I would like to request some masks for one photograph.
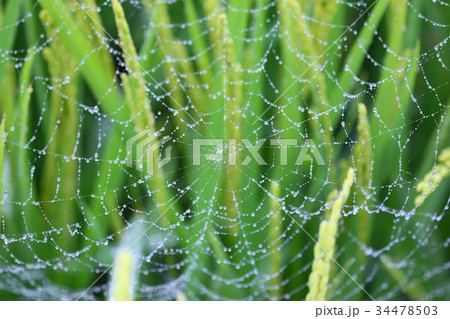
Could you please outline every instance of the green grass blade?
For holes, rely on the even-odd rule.
[[[229,24],[229,28],[230,34],[233,39],[234,45],[234,52],[236,59],[237,63],[242,63],[244,48],[245,50],[245,39],[247,36],[247,31],[250,20],[251,14],[250,10],[255,0],[249,0],[245,1],[239,0],[229,0],[228,3],[227,16],[228,20],[233,22]]]
[[[168,26],[170,22],[169,12],[166,4],[160,3],[158,26],[158,35],[159,33],[161,55],[165,56],[169,55],[172,58],[164,63],[164,70],[169,81],[169,91],[173,92],[170,102],[179,113],[175,117],[176,123],[185,134],[186,132],[186,112],[180,109],[185,102],[185,96],[188,95],[193,104],[199,111],[200,115],[207,113],[207,103],[205,99],[203,90],[200,86],[199,80],[194,72],[194,66],[192,62],[189,58],[187,50],[181,42],[175,38],[172,31]],[[183,83],[186,88],[182,90],[179,82]],[[198,116],[194,112],[189,118]],[[172,62],[174,60],[177,62]]]
[[[290,8],[284,1],[279,1],[278,6],[280,13],[281,31],[284,35],[280,47],[282,58],[285,65],[282,74],[282,87],[281,92],[286,92],[280,100],[280,104],[284,106],[277,118],[279,129],[281,131],[280,138],[292,139],[297,139],[300,135],[297,127],[292,125],[292,123],[301,123],[304,119],[303,114],[297,107],[300,103],[299,91],[301,93],[301,85],[299,81],[291,87],[299,74],[303,73],[305,66],[300,63],[293,48],[298,51],[304,54],[304,48],[296,45],[296,42],[299,36],[299,31],[296,22],[296,18],[292,13]],[[288,162],[292,163],[296,158],[288,158]],[[275,178],[280,179],[281,175]],[[293,71],[297,73],[292,74]]]
[[[283,226],[282,222],[283,218],[279,201],[280,191],[280,187],[278,183],[272,182],[270,194],[271,193],[273,197],[271,200],[271,211],[269,229],[269,244],[268,251],[271,251],[269,262],[270,290],[272,297],[276,300],[280,299],[282,291],[282,284],[281,286],[282,275],[281,271],[282,265],[282,242]]]
[[[241,164],[242,160],[240,154],[237,150],[237,143],[240,143],[242,138],[242,80],[241,67],[236,61],[234,43],[228,32],[228,23],[224,27],[224,39],[225,45],[224,52],[225,54],[224,59],[226,64],[225,77],[224,79],[225,85],[224,95],[228,97],[225,102],[226,116],[226,136],[228,147],[228,166],[223,172],[223,177],[222,206],[226,207],[227,213],[232,222],[237,224],[240,208],[238,204],[240,201],[238,192],[242,178],[241,173]],[[239,231],[235,227],[229,230],[231,233]]]
[[[28,173],[29,173],[28,164],[27,151],[25,148],[27,141],[28,132],[29,128],[28,123],[30,101],[33,90],[31,82],[31,72],[34,59],[34,51],[30,50],[29,54],[25,59],[21,72],[19,86],[19,90],[18,107],[15,111],[15,142],[21,148],[18,153],[18,161],[20,168],[18,174],[23,175],[18,181],[22,181],[23,185],[30,185],[31,183]],[[24,193],[22,197],[22,201],[26,200],[29,194]]]
[[[203,85],[208,84],[212,82],[212,75],[210,67],[211,63],[211,59],[208,50],[208,45],[204,35],[204,31],[202,29],[200,24],[199,19],[193,0],[185,0],[184,3],[185,12],[189,30],[190,39],[192,39],[193,45],[193,51],[197,57],[198,68],[202,73],[200,76]]]
[[[1,121],[0,130],[0,193],[3,194],[3,169],[5,154],[5,139],[6,139],[5,135],[6,119],[6,115],[4,114]],[[1,203],[0,206],[0,220],[3,220],[3,208]],[[3,227],[0,227],[0,233],[4,232],[3,231]]]
[[[59,27],[65,44],[79,64],[81,72],[90,89],[93,93],[107,114],[110,114],[112,118],[119,120],[130,119],[130,114],[127,108],[121,107],[123,100],[114,84],[114,80],[108,75],[108,71],[104,69],[104,64],[98,55],[91,54],[94,50],[86,37],[78,27],[70,11],[61,0],[38,0],[42,7],[48,11],[52,18],[55,26]],[[85,57],[89,54],[89,58]]]
[[[76,102],[78,93],[78,78],[75,72],[76,62],[66,48],[60,35],[56,33],[49,47],[44,48],[43,54],[48,66],[49,72],[52,79],[52,86],[59,89],[53,90],[50,95],[50,100],[48,129],[46,136],[48,140],[46,147],[47,153],[44,160],[44,169],[46,173],[42,177],[40,187],[40,199],[44,202],[41,207],[46,211],[46,215],[54,226],[63,230],[62,240],[57,243],[65,250],[73,249],[73,242],[69,233],[65,226],[72,224],[76,221],[74,204],[67,200],[76,196],[78,184],[77,161],[72,158],[73,153],[76,148],[79,122]],[[51,18],[44,9],[40,15],[49,37],[54,35],[55,29]],[[62,161],[54,154],[59,154],[67,160]],[[71,78],[67,83],[61,84],[62,79]],[[63,201],[51,202],[57,198]]]
[[[133,279],[132,275],[136,270],[133,269],[133,253],[130,251],[125,251],[119,250],[117,256],[117,260],[112,270],[112,274],[111,285],[109,295],[109,301],[133,301]]]
[[[1,57],[6,61],[6,57],[12,49],[16,35],[18,24],[16,23],[19,19],[20,14],[20,10],[22,6],[24,0],[14,0],[12,1],[8,1],[5,9],[2,21],[2,35],[0,38],[0,47],[5,57]],[[6,63],[0,63],[0,87],[2,87],[3,78],[4,78],[6,70]]]
[[[154,125],[154,118],[146,92],[145,84],[141,66],[139,64],[137,54],[124,13],[122,6],[118,0],[112,0],[114,13],[122,46],[125,56],[125,64],[132,74],[128,75],[122,75],[123,84],[125,85],[125,91],[128,92],[128,102],[130,106],[130,110],[137,129],[149,129],[152,134],[156,132]],[[148,186],[151,191],[155,192],[155,207],[161,217],[160,224],[167,229],[172,225],[178,223],[177,213],[180,209],[169,190],[163,173],[163,169],[155,165],[153,173],[147,181]],[[169,255],[166,262],[171,265],[175,262]],[[158,154],[162,150],[158,148],[157,150]]]
[[[7,123],[6,124],[8,129],[11,127],[17,102],[15,94],[17,90],[17,78],[16,71],[13,61],[8,61],[10,62],[5,62],[6,66],[5,75],[5,79],[4,83],[0,88],[0,109],[3,115],[5,112],[7,116],[6,119]]]
[[[251,83],[243,85],[243,103],[245,118],[243,122],[244,137],[251,139],[252,144],[256,143],[256,139],[261,131],[261,123],[256,117],[263,113],[265,104],[263,98],[259,95],[263,93],[264,89],[264,74],[262,60],[265,53],[267,44],[262,41],[254,41],[246,48],[244,60],[244,69],[252,69],[252,71],[244,77],[245,83]],[[259,203],[258,198],[262,198],[264,195],[258,184],[250,181],[252,179],[258,180],[262,172],[262,167],[254,159],[246,166],[242,167],[243,172],[242,177],[242,187],[249,185],[248,193],[256,195],[247,201],[245,207],[241,207],[247,216],[256,210]],[[260,39],[265,35],[266,29],[265,23],[267,11],[263,9],[269,0],[257,0],[253,19],[251,39]]]
[[[374,147],[381,150],[375,152],[374,163],[375,163],[374,172],[375,185],[386,182],[383,180],[390,171],[385,169],[386,166],[391,167],[395,167],[398,165],[401,152],[398,148],[396,140],[399,134],[392,134],[388,132],[402,127],[405,123],[396,123],[398,120],[406,117],[401,115],[407,108],[408,103],[405,100],[405,105],[399,105],[399,100],[396,101],[398,92],[402,89],[401,83],[397,84],[397,69],[399,65],[399,58],[403,52],[404,31],[407,14],[407,3],[404,1],[391,1],[387,12],[388,20],[388,25],[390,30],[387,45],[393,53],[387,51],[383,63],[384,67],[380,77],[380,85],[377,91],[375,102],[376,116],[372,116],[371,124],[373,136],[383,132],[374,142]],[[405,130],[400,130],[401,135],[405,135]],[[403,136],[403,141],[407,138]],[[393,125],[399,125],[398,127]]]
[[[36,1],[32,0],[21,0],[24,1],[24,6],[25,12],[30,13],[32,16],[25,19],[25,30],[28,46],[30,48],[38,45],[41,32],[43,32],[42,28],[39,23],[38,7],[34,6]],[[34,84],[34,89],[37,103],[38,106],[42,106],[46,104],[46,96],[47,88],[43,82],[44,81],[36,81]],[[47,76],[46,67],[44,59],[42,55],[36,52],[35,60],[33,68],[33,75],[37,77],[43,77]],[[43,124],[44,126],[48,125],[45,118]]]
[[[332,32],[332,28],[328,25],[333,23],[333,19],[335,18],[338,7],[338,2],[333,0],[317,0],[313,8],[313,17],[316,21],[320,21],[320,23],[315,22],[314,27],[311,27],[311,31],[314,36],[324,41],[328,40],[330,32]],[[317,51],[322,52],[326,50],[325,46],[319,43],[317,45]]]
[[[417,190],[419,194],[415,199],[415,205],[417,206],[421,205],[426,198],[439,186],[443,179],[450,175],[450,148],[446,148],[441,153],[438,158],[439,164],[432,168],[432,169],[417,185]]]
[[[139,51],[140,63],[144,70],[148,71],[157,64],[154,58],[154,53],[151,53],[155,47],[157,38],[157,32],[155,24],[156,21],[159,21],[159,17],[161,10],[162,6],[156,5],[153,2],[153,0],[143,0],[146,9],[149,22],[149,27],[146,33],[144,41]],[[149,82],[152,79],[146,74],[146,78]],[[154,74],[151,75],[154,77]]]
[[[147,128],[154,132],[155,132],[153,125],[153,115],[151,111],[149,102],[147,98],[144,79],[135,46],[121,5],[118,0],[112,0],[113,8],[114,13],[121,43],[124,53],[125,64],[132,76],[128,76],[129,84],[132,86],[133,96],[127,96],[130,109],[130,114],[134,122],[137,129],[140,130]]]
[[[142,252],[144,245],[142,235],[145,231],[146,224],[139,220],[135,220],[135,222],[131,228],[127,229],[122,242],[116,250],[115,258],[115,262],[113,266],[109,288],[108,297],[109,301],[130,301],[136,298],[135,296],[139,279],[138,272],[139,274],[140,260],[138,257]]]
[[[101,241],[108,235],[108,231],[112,229],[115,234],[124,227],[123,219],[118,215],[119,209],[114,190],[119,189],[125,180],[124,173],[120,166],[113,164],[117,161],[121,143],[121,135],[119,130],[112,128],[106,146],[104,146],[103,153],[101,154],[103,161],[100,162],[97,176],[93,184],[94,188],[90,191],[95,195],[90,204],[91,209],[87,213],[89,221],[93,226],[87,229],[87,237],[97,241]],[[105,218],[106,213],[109,217]],[[110,178],[114,175],[114,179]],[[91,212],[96,214],[88,214]]]
[[[416,46],[417,42],[421,37],[421,33],[423,29],[422,22],[423,24],[423,19],[416,12],[422,12],[425,5],[427,1],[421,0],[412,0],[409,6],[415,8],[415,10],[408,10],[407,24],[408,30],[405,35],[405,48],[413,49]]]
[[[420,300],[425,300],[426,293],[423,287],[417,281],[413,279],[402,271],[398,266],[394,264],[390,258],[386,255],[381,255],[381,263],[383,267],[389,274],[400,286],[403,292],[409,297],[413,300],[419,301]]]
[[[364,282],[365,271],[360,271],[362,265],[366,265],[367,259],[364,250],[359,247],[359,244],[369,248],[372,234],[373,218],[369,212],[372,199],[372,191],[371,187],[372,175],[372,139],[370,133],[370,125],[366,107],[361,102],[358,106],[358,122],[357,126],[358,140],[353,150],[352,159],[353,165],[356,169],[355,191],[356,203],[359,209],[357,215],[351,215],[347,218],[348,226],[352,234],[354,234],[359,241],[358,246],[352,243],[347,245],[346,260],[357,257],[357,262],[348,269],[355,271],[355,277],[358,282]],[[358,295],[358,299],[364,298],[363,291],[359,291]]]
[[[332,163],[334,157],[333,148],[332,125],[329,112],[329,103],[326,93],[328,92],[324,76],[319,70],[320,62],[317,55],[316,46],[312,38],[308,36],[311,32],[307,23],[304,17],[303,10],[299,3],[294,0],[286,0],[288,9],[293,13],[286,14],[292,14],[294,20],[292,26],[296,41],[295,46],[299,51],[303,51],[313,64],[308,66],[300,75],[307,76],[311,83],[311,88],[313,100],[318,107],[318,111],[319,115],[311,115],[313,125],[312,129],[314,132],[314,143],[323,143],[327,159]],[[334,166],[330,166],[330,179],[335,181],[336,175]],[[317,175],[319,179],[327,178],[323,175],[327,174],[322,167]]]
[[[370,233],[370,216],[367,209],[364,207],[369,207],[369,201],[371,197],[371,190],[370,190],[372,175],[372,150],[369,120],[367,114],[367,110],[364,104],[359,104],[358,109],[359,109],[358,130],[358,141],[354,149],[353,154],[354,165],[357,168],[356,173],[356,186],[357,184],[356,197],[357,205],[361,207],[357,216],[353,216],[357,221],[354,228],[361,242],[366,245],[369,243]]]
[[[14,229],[21,234],[39,232],[49,229],[45,225],[37,206],[33,205],[33,201],[37,199],[36,194],[36,190],[33,179],[35,172],[34,168],[31,166],[28,142],[29,136],[29,125],[30,101],[33,90],[31,82],[31,77],[34,58],[35,54],[34,50],[30,50],[24,61],[20,74],[19,86],[18,91],[19,93],[17,105],[14,111],[14,117],[12,126],[14,129],[9,137],[10,151],[10,160],[12,172],[12,178],[14,182],[12,186],[14,202],[23,204],[18,213],[12,215],[12,223],[14,223]],[[37,254],[41,259],[53,254],[36,243],[30,243],[35,252],[25,249],[17,254],[24,260],[33,260],[33,254]],[[24,220],[28,223],[25,225]]]
[[[332,257],[335,251],[335,244],[338,224],[343,207],[349,196],[351,187],[354,179],[354,171],[351,167],[348,172],[342,188],[335,200],[331,204],[331,210],[328,219],[324,220],[320,225],[318,242],[316,244],[314,248],[314,259],[308,285],[309,287],[309,292],[305,300],[316,301],[325,301],[332,262]]]
[[[450,112],[448,108],[441,116],[439,124],[434,133],[430,139],[431,143],[428,144],[423,153],[424,155],[422,159],[421,164],[417,170],[415,177],[422,178],[430,169],[435,164],[436,158],[436,148],[440,152],[445,147],[450,144]],[[446,105],[450,105],[450,98],[449,100]]]
[[[378,0],[371,10],[370,16],[364,24],[364,26],[357,37],[349,52],[349,53],[345,59],[344,64],[345,68],[341,73],[338,80],[339,86],[331,90],[330,101],[333,105],[341,104],[346,99],[345,94],[350,92],[355,83],[353,76],[353,74],[358,75],[361,69],[367,51],[372,43],[373,37],[384,14],[388,6],[389,0]],[[335,114],[331,119],[334,126],[341,117],[340,114]],[[346,71],[347,68],[352,71]]]

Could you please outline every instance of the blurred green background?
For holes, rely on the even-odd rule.
[[[321,291],[327,300],[442,300],[450,297],[448,216],[450,187],[448,148],[450,144],[449,35],[450,7],[445,1],[391,0],[337,2],[333,0],[221,0],[129,1],[59,0],[0,0],[0,106],[2,114],[0,153],[1,191],[0,300],[72,299],[205,300],[304,300],[321,273]],[[150,176],[137,167],[143,160],[128,168],[126,141],[144,130],[171,138],[158,151],[172,150],[171,162]],[[198,167],[192,164],[193,139],[238,140],[237,165],[203,159]],[[250,153],[239,142],[247,138],[253,145],[263,139],[295,139],[298,145],[288,152],[288,166],[279,162],[280,148],[267,142],[259,151],[267,165],[241,164]],[[319,232],[320,225],[329,220],[350,167],[356,172],[348,195],[338,208],[337,234]],[[309,160],[301,165],[293,164],[306,140],[313,140],[326,165]],[[324,256],[314,244],[331,240],[330,254],[337,261],[327,260],[319,272],[314,264]]]

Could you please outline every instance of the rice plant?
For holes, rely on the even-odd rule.
[[[348,1],[322,0],[137,0],[0,0],[0,217],[0,300],[444,300],[450,297],[448,233],[450,196],[449,27],[450,7],[443,1],[408,0]]]

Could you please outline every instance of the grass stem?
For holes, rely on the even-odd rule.
[[[311,273],[309,279],[309,292],[305,300],[316,301],[322,301],[326,300],[326,296],[333,256],[335,251],[335,246],[338,224],[341,215],[341,211],[350,193],[350,190],[354,180],[354,172],[353,168],[350,168],[341,190],[335,199],[331,204],[331,211],[328,219],[324,220],[320,225],[318,242],[316,244],[314,248],[314,259]]]

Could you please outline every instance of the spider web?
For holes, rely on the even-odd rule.
[[[448,213],[450,200],[448,180],[444,180],[421,206],[414,204],[417,184],[437,165],[440,152],[448,145],[449,53],[449,4],[444,1],[394,1],[406,6],[407,16],[403,41],[407,50],[392,48],[390,22],[385,12],[367,47],[359,37],[371,22],[377,3],[366,1],[323,1],[319,2],[347,13],[344,17],[327,16],[308,1],[298,1],[303,7],[300,18],[294,7],[273,0],[251,1],[249,6],[223,0],[204,6],[202,1],[193,1],[196,17],[186,15],[184,1],[122,1],[142,67],[155,131],[168,140],[161,145],[160,158],[170,148],[171,161],[158,172],[163,184],[136,166],[128,167],[126,142],[145,128],[136,126],[145,113],[128,114],[129,100],[111,101],[114,92],[124,96],[123,73],[134,76],[126,64],[127,52],[119,43],[110,1],[63,1],[80,30],[88,37],[92,48],[81,61],[69,58],[60,77],[52,76],[44,51],[51,46],[67,48],[65,24],[46,30],[40,19],[40,2],[23,1],[20,18],[12,24],[1,24],[0,38],[16,27],[18,34],[13,49],[1,49],[0,63],[9,75],[2,80],[2,96],[11,87],[19,97],[27,90],[19,80],[27,60],[34,58],[31,80],[33,86],[28,121],[20,122],[21,111],[8,112],[6,97],[0,98],[7,119],[1,207],[0,250],[0,299],[108,299],[116,261],[123,252],[131,252],[134,298],[146,300],[170,300],[185,295],[187,299],[300,300],[306,297],[320,222],[326,217],[331,190],[340,188],[349,167],[358,170],[362,154],[358,128],[358,103],[366,104],[370,126],[369,184],[361,187],[356,179],[338,225],[338,233],[327,298],[333,300],[448,299],[450,295]],[[103,98],[98,98],[81,69],[97,56],[114,67]],[[238,139],[237,155],[240,160],[250,155],[240,140],[248,139],[252,145],[266,139],[259,152],[267,165],[258,165],[253,157],[248,165],[227,165],[230,139]],[[305,140],[312,140],[325,163],[319,166],[313,157],[300,165],[293,164]],[[221,139],[223,147],[204,146],[199,166],[194,163],[194,140]],[[289,148],[287,166],[280,163],[280,149],[269,140],[297,139],[297,145]],[[346,60],[355,46],[362,52],[361,71],[354,73]],[[226,12],[228,20],[223,36],[217,36],[218,23]],[[296,31],[299,19],[313,32]],[[234,41],[233,53],[226,51],[229,38]],[[342,87],[342,77],[349,77],[350,87]],[[26,132],[22,141],[13,138],[20,131]],[[15,161],[23,155],[26,159],[22,166]],[[415,45],[420,45],[420,54],[414,55]],[[52,107],[52,99],[57,99],[59,107]],[[320,92],[322,80],[327,92]],[[25,30],[34,36],[22,37]]]

